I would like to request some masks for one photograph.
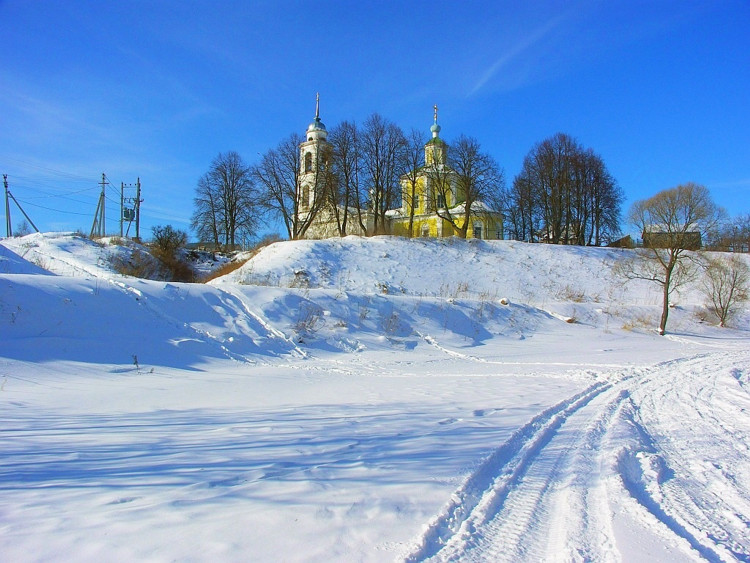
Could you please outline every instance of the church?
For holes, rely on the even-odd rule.
[[[464,227],[465,199],[460,187],[458,175],[448,164],[449,147],[439,136],[441,128],[438,124],[437,106],[434,106],[434,120],[430,128],[431,138],[424,146],[424,166],[401,175],[400,181],[402,207],[386,211],[385,230],[387,234],[410,237],[450,237],[460,233],[446,217],[451,217],[458,227]],[[315,190],[321,186],[321,175],[332,152],[332,148],[327,140],[327,131],[320,118],[318,97],[315,117],[306,130],[305,139],[300,145],[300,176],[299,205],[301,220],[309,220],[310,224],[303,238],[314,239],[339,237],[338,220],[343,211],[341,206],[320,206],[314,210],[316,199]],[[484,202],[475,201],[472,206],[466,233],[466,238],[489,239],[501,239],[503,235],[502,215],[490,209]],[[374,233],[375,215],[370,211],[362,210],[362,222],[353,220],[347,223],[346,233],[352,235],[365,235]],[[352,218],[356,212],[349,210]]]

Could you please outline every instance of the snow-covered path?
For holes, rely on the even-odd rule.
[[[608,374],[604,380],[540,413],[511,437],[456,491],[447,506],[430,523],[408,561],[622,561],[618,545],[643,544],[647,555],[662,560],[750,561],[750,457],[747,446],[750,433],[746,422],[750,399],[743,383],[748,375],[736,366],[750,366],[749,353],[705,354],[619,374]],[[701,458],[689,453],[701,451]]]

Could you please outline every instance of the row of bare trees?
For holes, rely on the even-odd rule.
[[[235,248],[239,241],[255,232],[258,219],[257,190],[253,181],[251,170],[237,152],[220,153],[212,162],[209,171],[198,180],[194,201],[195,207],[191,224],[200,240],[213,243],[216,248]]]
[[[340,237],[355,231],[369,235],[387,233],[387,210],[402,207],[409,212],[408,234],[413,234],[418,175],[428,173],[430,186],[427,209],[449,223],[458,235],[466,238],[471,215],[488,211],[504,214],[505,235],[512,239],[558,244],[603,245],[618,237],[622,191],[599,156],[562,132],[535,145],[524,159],[523,168],[507,190],[503,171],[473,137],[459,136],[447,152],[447,161],[424,166],[425,137],[417,129],[405,134],[397,125],[375,113],[360,126],[347,120],[332,128],[317,154],[318,163],[308,163],[315,175],[311,192],[302,194],[300,145],[306,139],[294,133],[264,154],[256,165],[248,166],[236,152],[220,153],[197,185],[192,226],[202,241],[211,241],[218,247],[232,247],[251,236],[264,216],[281,221],[289,239],[303,238],[322,210],[329,212]],[[402,193],[400,180],[404,177],[413,188]]]
[[[567,134],[559,133],[534,146],[524,159],[522,170],[515,179],[509,192],[506,207],[506,229],[511,238],[532,242],[547,242],[555,244],[600,245],[610,242],[619,236],[620,226],[619,222],[623,193],[599,156],[591,149],[587,149]]]
[[[318,161],[311,168],[315,175],[311,199],[300,197],[301,181],[300,144],[305,141],[302,136],[294,134],[263,155],[259,164],[252,169],[251,175],[260,189],[259,205],[264,210],[281,219],[291,240],[303,237],[320,212],[326,208],[333,214],[339,235],[346,235],[354,221],[365,234],[380,234],[386,232],[386,211],[400,205],[400,176],[406,172],[409,141],[400,128],[378,114],[373,114],[360,129],[355,123],[346,121],[333,128],[328,135],[327,142],[317,154]],[[368,225],[364,217],[368,211],[374,214],[374,225]]]
[[[711,250],[746,253],[750,252],[750,214],[740,214],[733,218],[726,217],[719,223],[715,229],[707,233],[705,246]]]
[[[326,210],[332,214],[338,234],[342,236],[354,231],[370,235],[387,233],[387,211],[402,206],[410,210],[409,233],[413,231],[417,176],[423,168],[425,139],[421,132],[414,130],[407,134],[398,126],[378,114],[373,114],[360,126],[347,120],[331,129],[317,156],[318,161],[309,165],[315,176],[311,193],[303,193],[300,145],[306,140],[301,135],[293,134],[265,153],[256,165],[250,167],[234,152],[219,154],[206,174],[198,181],[192,225],[201,240],[212,241],[217,247],[232,246],[253,232],[262,217],[270,216],[281,221],[290,239],[303,238],[320,212]],[[430,199],[432,210],[452,224],[460,236],[466,236],[469,214],[475,212],[475,201],[492,202],[498,212],[504,200],[504,174],[492,157],[483,152],[477,139],[460,136],[449,151],[448,168],[457,174],[457,182],[434,182],[436,190],[458,190],[466,204],[459,214],[438,204],[450,200],[444,195]],[[401,179],[405,175],[415,188],[402,199]],[[435,177],[448,170],[435,168]]]

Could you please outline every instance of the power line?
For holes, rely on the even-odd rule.
[[[33,199],[50,198],[66,198],[71,195],[79,194],[85,192],[92,191],[96,188],[87,188],[70,192],[58,194],[48,192],[37,188],[36,191],[46,195],[32,196],[26,196]],[[20,184],[14,183],[14,186],[19,187]],[[23,190],[24,186],[21,183],[20,186]],[[26,189],[30,189],[27,186]]]
[[[52,183],[38,177],[27,176],[19,176],[22,180],[19,185],[14,182],[14,186],[20,187],[26,196],[17,200],[8,190],[8,199],[12,199],[24,214],[21,204],[60,214],[86,217],[90,217],[91,213],[85,213],[63,209],[58,206],[43,205],[29,200],[52,200],[74,204],[79,207],[92,205],[93,201],[83,201],[69,196],[89,192],[97,189],[91,186],[80,189],[73,189],[61,187],[57,182],[86,182],[89,186],[92,182],[91,178],[86,178],[66,173],[42,166],[35,166],[29,163],[32,167],[51,172],[67,178],[63,180],[52,179]],[[102,237],[108,231],[113,232],[106,227],[113,223],[121,223],[122,208],[123,204],[121,200],[120,187],[115,186],[103,173],[102,180],[99,184],[101,190],[96,211],[94,224]],[[122,184],[123,187],[133,188],[140,187],[140,181],[135,184]],[[139,202],[135,203],[137,216],[139,214]],[[10,223],[10,216],[8,212],[6,221]],[[115,191],[117,195],[115,199],[111,190]],[[39,185],[49,188],[43,190]],[[62,192],[55,193],[49,189]],[[105,212],[109,207],[109,213]],[[137,218],[136,224],[140,223]],[[139,198],[129,198],[131,200]]]
[[[48,207],[33,203],[27,201],[20,198],[18,201],[27,205],[38,208],[59,213],[74,215],[86,216],[90,216],[90,213],[83,213],[67,211]]]
[[[47,193],[54,192],[66,193],[75,192],[73,193],[96,189],[94,182],[90,181],[86,182],[88,186],[84,188],[80,187],[82,182],[72,182],[65,180],[26,177],[20,177],[13,175],[14,185],[26,189],[40,191],[48,190]],[[77,185],[73,187],[66,185],[72,183]]]
[[[89,182],[92,179],[89,177],[62,171],[47,167],[39,165],[26,161],[9,157],[5,157],[8,161],[16,162],[35,169],[50,172],[58,176],[62,176],[72,180],[83,181]]]

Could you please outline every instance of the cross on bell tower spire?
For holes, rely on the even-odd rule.
[[[441,128],[437,121],[438,119],[438,104],[433,104],[434,116],[434,121],[430,129],[433,138],[425,145],[425,165],[431,165],[435,164],[442,165],[446,163],[445,156],[446,147],[444,142],[439,137],[439,135]]]

